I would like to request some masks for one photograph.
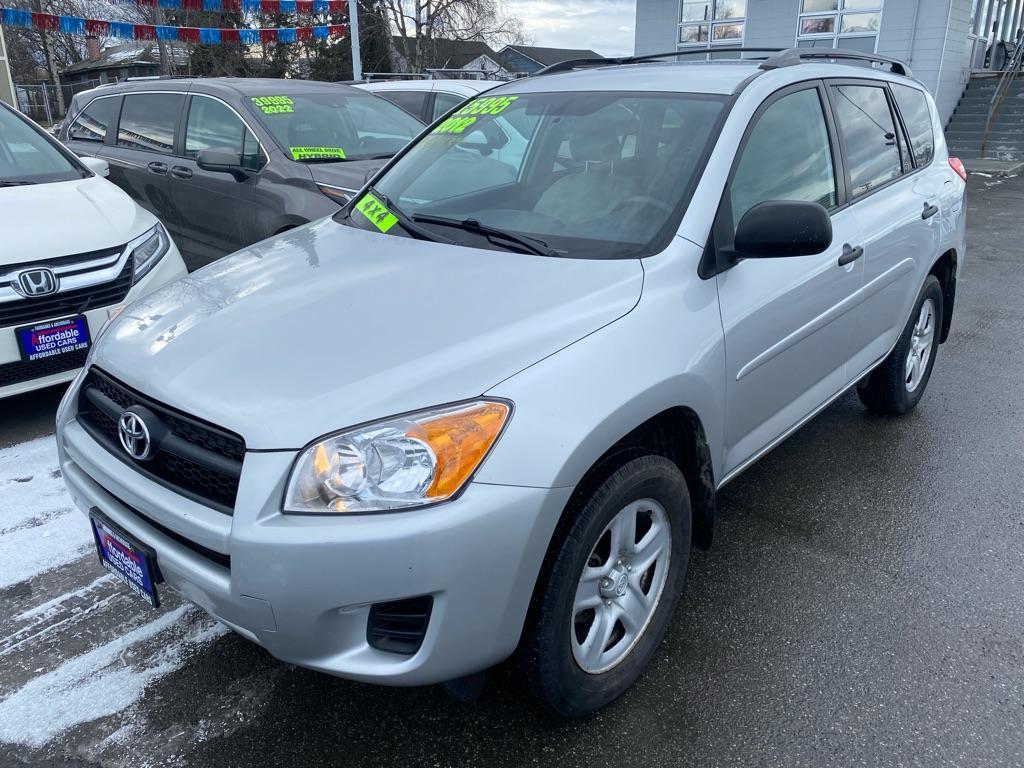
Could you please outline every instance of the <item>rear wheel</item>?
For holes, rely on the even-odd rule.
[[[891,353],[869,376],[866,382],[858,387],[858,394],[863,404],[873,412],[892,415],[902,415],[913,409],[921,399],[930,377],[935,361],[943,315],[943,296],[940,283],[935,276],[929,275],[900,338]]]
[[[545,571],[521,652],[532,690],[548,706],[563,716],[584,717],[617,698],[637,679],[663,638],[687,571],[691,531],[690,503],[685,478],[674,463],[661,457],[647,456],[630,461],[610,476],[580,506]]]

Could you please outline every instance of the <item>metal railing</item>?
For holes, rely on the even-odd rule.
[[[60,101],[57,97],[57,88],[61,91],[65,108],[69,106],[74,95],[82,91],[92,89],[102,84],[99,78],[75,83],[56,86],[52,83],[46,82],[33,84],[15,83],[14,88],[17,109],[41,125],[50,126],[62,119],[65,115],[59,108]]]
[[[1024,55],[1024,35],[1018,34],[1012,55],[1001,75],[992,97],[982,137],[979,155],[981,159],[985,157],[987,143],[994,123],[1006,97],[1021,68],[1022,59]]]

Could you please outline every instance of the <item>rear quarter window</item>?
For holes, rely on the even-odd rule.
[[[71,140],[104,142],[109,124],[116,119],[116,110],[121,100],[117,97],[97,98],[89,104],[75,120],[69,130],[68,138]]]
[[[909,139],[916,166],[921,167],[930,163],[934,155],[935,144],[932,119],[926,95],[920,90],[905,85],[891,84],[890,87],[905,125]]]

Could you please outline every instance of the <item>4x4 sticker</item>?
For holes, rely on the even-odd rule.
[[[294,112],[294,102],[291,98],[284,96],[263,96],[261,97],[251,97],[251,102],[264,113],[268,115]]]
[[[297,161],[313,159],[345,159],[346,155],[343,149],[339,147],[289,147],[293,159]]]
[[[464,106],[432,130],[433,134],[462,134],[477,122],[477,116],[494,116],[501,113],[517,100],[518,96],[507,96],[505,97],[487,97],[475,99]]]
[[[387,209],[385,205],[372,194],[367,194],[356,204],[355,209],[368,219],[375,227],[383,233],[388,232],[398,221],[396,217]]]

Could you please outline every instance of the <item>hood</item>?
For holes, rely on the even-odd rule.
[[[94,176],[71,181],[15,187],[0,188],[0,266],[89,252],[123,245],[156,223],[156,219],[141,208],[121,190],[105,179]]]
[[[298,449],[322,435],[371,420],[478,396],[503,380],[629,312],[639,302],[644,272],[638,260],[599,261],[551,258],[425,242],[358,230],[325,219],[252,246],[166,287],[127,308],[94,348],[94,364],[154,399],[242,435],[251,449]]]
[[[311,164],[307,166],[316,182],[339,187],[354,191],[360,190],[366,182],[368,177],[384,166],[390,160],[384,159],[376,160],[362,160],[323,164]]]

